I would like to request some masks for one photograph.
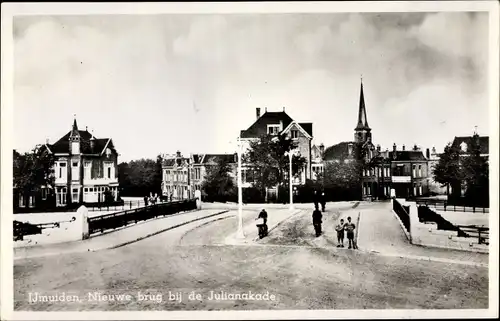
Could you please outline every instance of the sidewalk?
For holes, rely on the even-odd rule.
[[[295,209],[291,212],[288,208],[286,209],[272,209],[266,210],[268,213],[268,219],[267,223],[268,227],[268,233],[271,234],[273,229],[277,227],[283,222],[293,216],[297,215],[304,210],[299,209]],[[225,239],[225,244],[230,245],[236,245],[247,244],[255,242],[259,239],[258,235],[258,231],[255,220],[252,220],[249,224],[243,225],[243,229],[245,237],[244,239],[240,239],[236,238],[236,233],[233,233]]]
[[[227,212],[227,210],[217,210],[203,209],[199,211],[186,212],[172,215],[163,218],[159,218],[146,221],[116,230],[94,236],[86,240],[36,246],[19,248],[14,248],[14,260],[19,259],[55,255],[67,253],[95,251],[120,247],[180,226],[199,220],[219,215]]]
[[[360,250],[379,253],[383,255],[404,257],[416,259],[431,260],[450,263],[459,263],[486,266],[488,265],[489,258],[488,254],[436,248],[419,246],[411,244],[404,233],[400,224],[391,209],[391,203],[388,202],[374,208],[359,208],[361,213],[359,226],[358,245]]]

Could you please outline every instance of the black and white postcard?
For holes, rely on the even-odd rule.
[[[2,3],[2,129],[1,134],[2,320],[64,319],[302,319],[498,317],[498,88],[499,26],[497,1],[331,2],[67,3]]]

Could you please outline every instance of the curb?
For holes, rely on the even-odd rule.
[[[225,210],[207,216],[201,217],[188,221],[172,226],[169,227],[153,233],[151,233],[145,236],[140,237],[134,240],[121,243],[120,244],[95,250],[92,250],[93,252],[101,250],[110,249],[114,249],[127,245],[134,243],[139,241],[156,235],[175,228],[195,222],[201,220],[215,216],[228,212],[230,210]]]
[[[410,232],[406,230],[406,228],[401,220],[397,214],[391,208],[391,213],[395,216],[399,223],[406,237],[410,243],[411,245],[412,243],[411,236]],[[410,223],[410,230],[411,228],[411,221]]]

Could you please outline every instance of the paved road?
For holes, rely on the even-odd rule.
[[[120,248],[87,253],[74,253],[53,257],[16,260],[14,266],[15,310],[65,311],[88,310],[209,310],[286,309],[341,309],[488,308],[488,269],[483,267],[391,257],[360,251],[317,246],[330,236],[331,224],[348,211],[352,212],[351,205],[338,208],[329,207],[325,215],[325,235],[315,239],[310,221],[310,211],[304,210],[277,227],[269,236],[253,245],[227,245],[225,239],[237,229],[236,210],[214,218],[197,221]],[[79,302],[28,302],[28,292],[43,295],[56,294],[77,295]],[[265,300],[233,300],[229,295],[223,300],[210,300],[213,292],[273,294]],[[129,294],[131,300],[103,301],[95,291],[100,291],[102,295]],[[244,211],[244,225],[250,225],[259,212]],[[191,291],[202,296],[201,300],[188,300]],[[296,242],[299,237],[306,242]]]

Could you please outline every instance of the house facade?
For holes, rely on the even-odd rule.
[[[97,203],[117,201],[119,196],[118,189],[118,172],[117,167],[118,155],[111,138],[97,138],[87,130],[79,130],[75,119],[71,130],[54,144],[45,143],[42,147],[55,156],[54,168],[54,187],[42,186],[41,191],[40,201],[44,201],[55,196],[55,204],[47,204],[60,207],[72,204],[80,204]],[[19,195],[19,207],[36,207],[32,199],[26,200],[23,195]]]
[[[191,186],[190,173],[190,158],[182,156],[179,150],[175,155],[164,155],[162,161],[162,195],[173,200],[180,200],[192,198],[194,194],[190,187]]]
[[[292,185],[299,185],[305,184],[306,180],[314,177],[312,170],[313,161],[312,152],[313,127],[311,123],[300,123],[291,118],[286,112],[284,107],[282,112],[268,112],[266,107],[265,113],[261,115],[261,109],[256,107],[256,119],[252,125],[245,130],[241,130],[240,134],[240,138],[243,148],[243,153],[249,148],[250,142],[258,140],[263,136],[268,135],[276,136],[282,135],[296,142],[297,146],[296,149],[298,154],[305,159],[305,164],[298,174],[292,178]],[[251,164],[242,164],[242,180],[243,178],[242,188],[247,188],[252,186],[253,180],[253,172]],[[265,191],[268,197],[276,197],[278,192],[278,187],[276,186]]]
[[[406,150],[405,145],[402,146],[402,150],[397,150],[396,144],[393,145],[393,151],[388,154],[391,161],[392,183],[392,187],[395,191],[397,198],[407,198],[418,197],[429,194],[429,173],[428,160],[419,148],[415,146],[412,150]]]
[[[235,154],[192,154],[188,157],[184,157],[179,151],[174,155],[164,155],[162,163],[162,195],[169,198],[172,197],[172,200],[180,200],[193,198],[196,190],[202,190],[202,186],[209,168],[216,166],[222,159],[230,164],[231,170],[230,174],[236,182],[237,163]]]

